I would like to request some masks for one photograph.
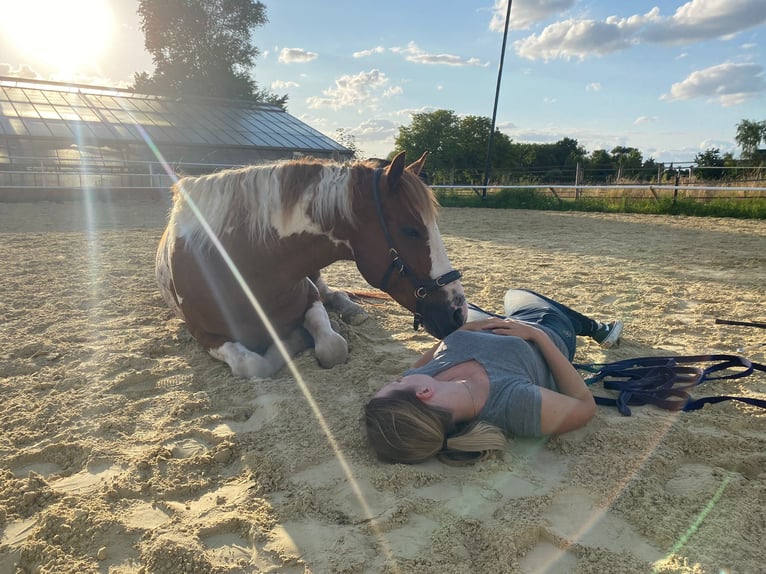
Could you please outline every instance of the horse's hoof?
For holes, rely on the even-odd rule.
[[[367,320],[369,316],[366,311],[360,309],[358,310],[350,311],[342,315],[343,321],[353,326],[357,326],[361,324]]]
[[[315,353],[320,365],[325,368],[331,368],[346,361],[348,357],[348,344],[344,338],[336,333],[334,333],[323,338],[322,341],[317,343],[315,347]]]

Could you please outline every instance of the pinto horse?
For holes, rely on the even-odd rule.
[[[464,323],[468,311],[459,272],[452,269],[436,223],[437,205],[431,189],[418,177],[427,154],[406,168],[403,152],[392,161],[368,160],[342,164],[310,158],[229,170],[203,176],[181,178],[173,187],[173,205],[156,254],[156,277],[164,300],[185,323],[192,336],[215,358],[227,363],[235,376],[270,377],[283,367],[287,359],[313,344],[319,364],[327,369],[348,359],[348,342],[333,329],[325,305],[338,310],[344,320],[351,322],[367,316],[361,306],[351,300],[346,292],[329,288],[321,277],[321,269],[338,260],[353,260],[364,279],[414,313],[416,330],[421,323],[430,334],[441,339]]]

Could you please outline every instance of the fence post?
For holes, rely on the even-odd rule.
[[[575,200],[580,200],[582,191],[579,186],[582,178],[581,163],[578,161],[576,165],[575,182]]]

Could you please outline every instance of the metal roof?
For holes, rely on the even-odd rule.
[[[75,142],[120,143],[145,143],[200,146],[279,149],[298,151],[351,153],[345,147],[282,110],[279,106],[235,100],[188,98],[175,99],[136,93],[128,90],[73,84],[63,84],[16,78],[0,77],[0,137],[64,139]]]

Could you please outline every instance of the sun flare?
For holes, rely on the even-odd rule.
[[[8,3],[3,11],[2,26],[4,34],[23,55],[30,59],[30,64],[40,63],[53,67],[59,72],[77,73],[94,70],[108,47],[112,35],[113,17],[107,0],[24,0]]]

